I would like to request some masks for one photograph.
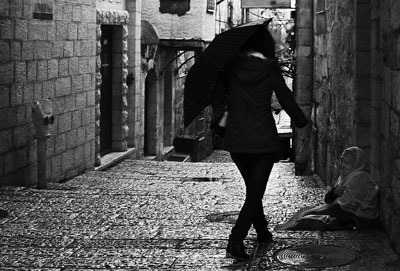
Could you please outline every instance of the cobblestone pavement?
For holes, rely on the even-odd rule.
[[[204,162],[190,163],[126,160],[108,171],[87,173],[62,184],[51,184],[49,189],[41,190],[18,187],[1,188],[0,209],[8,210],[11,214],[0,221],[0,270],[44,270],[48,271],[75,270],[400,270],[399,260],[390,248],[385,234],[378,231],[357,232],[353,231],[326,232],[310,231],[273,231],[275,241],[267,246],[258,246],[255,237],[255,233],[252,229],[245,243],[253,259],[244,263],[225,258],[225,248],[234,217],[214,222],[208,220],[220,212],[237,212],[242,204],[244,193],[243,184],[237,170],[225,152],[217,152]],[[272,231],[274,226],[285,221],[301,207],[322,202],[323,190],[308,179],[294,176],[292,163],[276,163],[264,198],[266,211]],[[352,249],[357,255],[356,260],[347,265],[325,268],[304,268],[285,264],[278,261],[275,256],[280,249],[307,244],[333,245]]]

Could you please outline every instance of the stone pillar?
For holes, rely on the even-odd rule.
[[[296,74],[294,80],[294,92],[296,100],[309,120],[311,117],[312,84],[313,76],[313,58],[312,54],[313,42],[313,18],[312,9],[313,5],[312,0],[304,0],[300,1],[297,1],[296,18],[296,48],[297,58]],[[304,139],[297,129],[294,129],[294,146],[296,169],[296,174],[303,175],[310,175],[312,172],[311,163],[312,165],[312,158],[311,145],[312,140],[308,139]]]
[[[156,131],[156,152],[157,160],[161,161],[163,158],[163,152],[164,144],[163,140],[164,128],[164,77],[159,75],[161,70],[164,66],[166,61],[162,56],[166,54],[163,53],[164,49],[165,48],[159,47],[160,52],[157,57],[158,60],[156,64],[157,87],[156,99],[157,103],[157,108]]]
[[[175,83],[176,61],[170,61],[175,58],[177,53],[174,48],[166,48],[162,51],[166,54],[164,56],[163,54],[164,64],[165,65],[164,70],[161,75],[164,79],[164,130],[163,141],[165,146],[171,146],[175,135]]]
[[[400,222],[400,90],[400,65],[399,61],[400,35],[398,31],[398,15],[400,11],[400,7],[397,0],[382,1],[376,0],[371,0],[371,113],[371,166],[370,170],[373,177],[378,183],[380,188],[380,218],[391,244],[392,248],[400,255],[400,232],[398,226]]]
[[[141,73],[141,0],[126,0],[127,8],[130,18],[128,24],[129,33],[128,40],[128,92],[127,96],[128,110],[128,117],[127,124],[129,128],[129,131],[127,139],[129,147],[138,147],[137,141],[140,134],[140,128],[137,124],[141,117],[141,122],[144,114],[140,114],[141,102],[141,80],[142,82]]]

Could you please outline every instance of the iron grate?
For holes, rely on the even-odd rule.
[[[345,247],[326,245],[307,245],[305,246],[299,246],[288,248],[278,251],[274,254],[274,258],[280,262],[290,265],[309,267],[332,267],[344,265],[349,264],[358,258],[358,254],[353,250]]]

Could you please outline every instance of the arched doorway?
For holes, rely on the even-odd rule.
[[[145,99],[144,103],[145,107],[144,118],[145,118],[144,125],[144,156],[152,156],[157,154],[157,93],[157,78],[154,69],[149,70],[145,79]]]

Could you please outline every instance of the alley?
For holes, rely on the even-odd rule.
[[[37,270],[47,271],[76,270],[388,270],[400,270],[399,260],[390,248],[385,234],[377,231],[351,232],[273,231],[275,242],[265,247],[258,246],[253,231],[245,241],[253,260],[246,262],[238,262],[225,258],[225,249],[230,228],[243,199],[243,185],[238,172],[225,152],[217,152],[205,162],[189,163],[128,160],[106,171],[91,171],[64,183],[51,183],[49,189],[43,190],[19,187],[0,187],[0,209],[8,210],[10,215],[0,221],[0,270]],[[288,219],[299,208],[321,202],[324,191],[308,178],[295,176],[293,163],[276,163],[264,199],[271,230]],[[333,245],[351,249],[358,257],[348,265],[323,268],[307,268],[280,263],[276,258],[276,253],[282,249],[305,244]]]

